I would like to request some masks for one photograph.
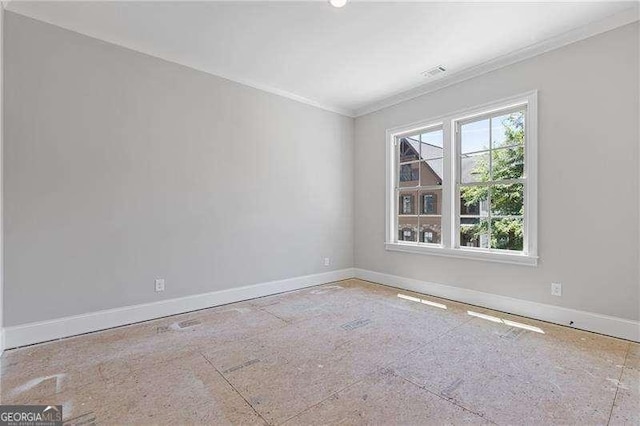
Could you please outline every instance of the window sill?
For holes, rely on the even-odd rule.
[[[418,245],[417,243],[385,243],[385,249],[389,251],[395,251],[439,256],[495,262],[529,266],[537,266],[538,256],[527,255],[518,253],[509,253],[493,252],[462,248],[456,249],[437,246]]]

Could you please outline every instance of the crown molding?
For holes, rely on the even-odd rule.
[[[371,103],[355,110],[355,117],[363,116],[447,87],[522,61],[576,42],[617,28],[638,21],[640,17],[638,4],[630,8],[605,18],[568,31],[564,33],[469,68],[464,69],[433,82],[420,85],[408,90],[396,94],[379,101]]]
[[[160,59],[190,68],[246,86],[265,92],[292,100],[330,112],[336,113],[351,118],[356,118],[355,111],[319,102],[290,92],[259,83],[249,80],[233,77],[220,73],[212,71],[208,71],[204,69],[183,64],[161,56],[155,55],[150,55]]]
[[[17,14],[38,21],[87,37],[138,53],[201,72],[258,90],[314,107],[320,109],[330,112],[335,113],[351,118],[355,117],[353,110],[347,109],[313,100],[281,89],[246,79],[233,77],[224,73],[202,67],[187,61],[180,61],[158,53],[149,51],[145,51],[118,42],[107,38],[103,38],[87,33],[78,31],[38,17],[35,17],[12,8],[7,8],[9,12]],[[7,7],[9,1],[1,1],[4,7]]]
[[[269,93],[320,109],[352,118],[360,117],[444,88],[513,64],[562,47],[640,20],[638,4],[608,17],[568,31],[559,35],[531,45],[472,67],[463,69],[432,82],[420,85],[373,102],[352,110],[334,105],[324,103],[277,88],[250,80],[234,77],[220,72],[184,62],[179,62],[162,54],[144,51],[110,40],[97,37],[93,35],[79,32],[42,19],[27,15],[9,8],[6,10],[70,31],[99,40],[133,51],[157,58],[262,91]],[[5,9],[11,0],[4,0],[0,2]]]

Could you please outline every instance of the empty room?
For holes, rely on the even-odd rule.
[[[0,2],[0,190],[0,426],[109,425],[640,425],[640,3],[636,1],[498,2],[328,0],[274,1],[9,1]]]

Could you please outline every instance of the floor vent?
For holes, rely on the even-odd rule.
[[[181,328],[186,328],[194,326],[200,324],[200,321],[196,320],[187,320],[179,323],[178,322],[178,327]]]

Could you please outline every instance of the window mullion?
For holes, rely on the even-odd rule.
[[[487,249],[492,250],[492,245],[491,243],[492,239],[492,199],[491,194],[492,190],[492,186],[490,185],[487,192],[487,225],[488,233]],[[493,117],[489,117],[489,179],[492,183],[494,179],[493,172],[493,139],[492,135],[493,129]]]
[[[450,207],[451,211],[449,216],[451,224],[450,236],[452,248],[460,248],[460,218],[458,212],[460,212],[460,193],[461,171],[461,159],[459,154],[460,150],[460,126],[457,121],[449,120],[449,127],[452,134],[448,140],[450,148],[449,153],[451,158],[449,162],[452,168],[450,175],[451,179],[451,186]]]
[[[441,216],[442,242],[443,247],[451,248],[455,242],[452,238],[454,223],[452,216],[454,210],[452,205],[455,182],[453,162],[454,154],[452,147],[452,120],[446,120],[443,125],[443,153],[444,157],[443,164],[442,206]]]
[[[537,206],[536,199],[537,137],[536,92],[531,92],[524,98],[513,98],[485,105],[480,113],[469,110],[413,125],[386,131],[388,139],[395,143],[395,149],[388,149],[387,172],[394,176],[388,179],[387,205],[389,240],[394,246],[410,247],[418,251],[442,250],[442,253],[484,253],[476,256],[504,256],[501,250],[508,250],[510,256],[520,253],[533,259],[537,257]],[[399,195],[405,191],[415,197],[413,211],[415,219],[401,219],[402,227],[397,226],[403,203]],[[427,240],[432,241],[439,223],[441,229],[440,248],[428,247]],[[398,234],[405,228],[413,230],[417,227],[418,235],[405,240]],[[484,147],[488,135],[488,148],[477,152],[487,152],[488,156],[472,156],[470,151]],[[524,143],[515,138],[522,137],[508,132],[507,127],[523,133]],[[425,162],[440,153],[443,157],[441,162]],[[498,238],[498,244],[493,249],[492,234]],[[497,215],[492,212],[492,206],[496,201]],[[409,159],[419,158],[400,164],[400,159]],[[520,161],[524,161],[524,170],[513,167],[520,167]],[[502,117],[515,113],[523,115],[512,117]],[[464,160],[461,154],[463,145],[466,151]],[[480,233],[484,244],[479,244]],[[494,140],[494,132],[500,141]],[[477,221],[473,213],[479,213]]]

